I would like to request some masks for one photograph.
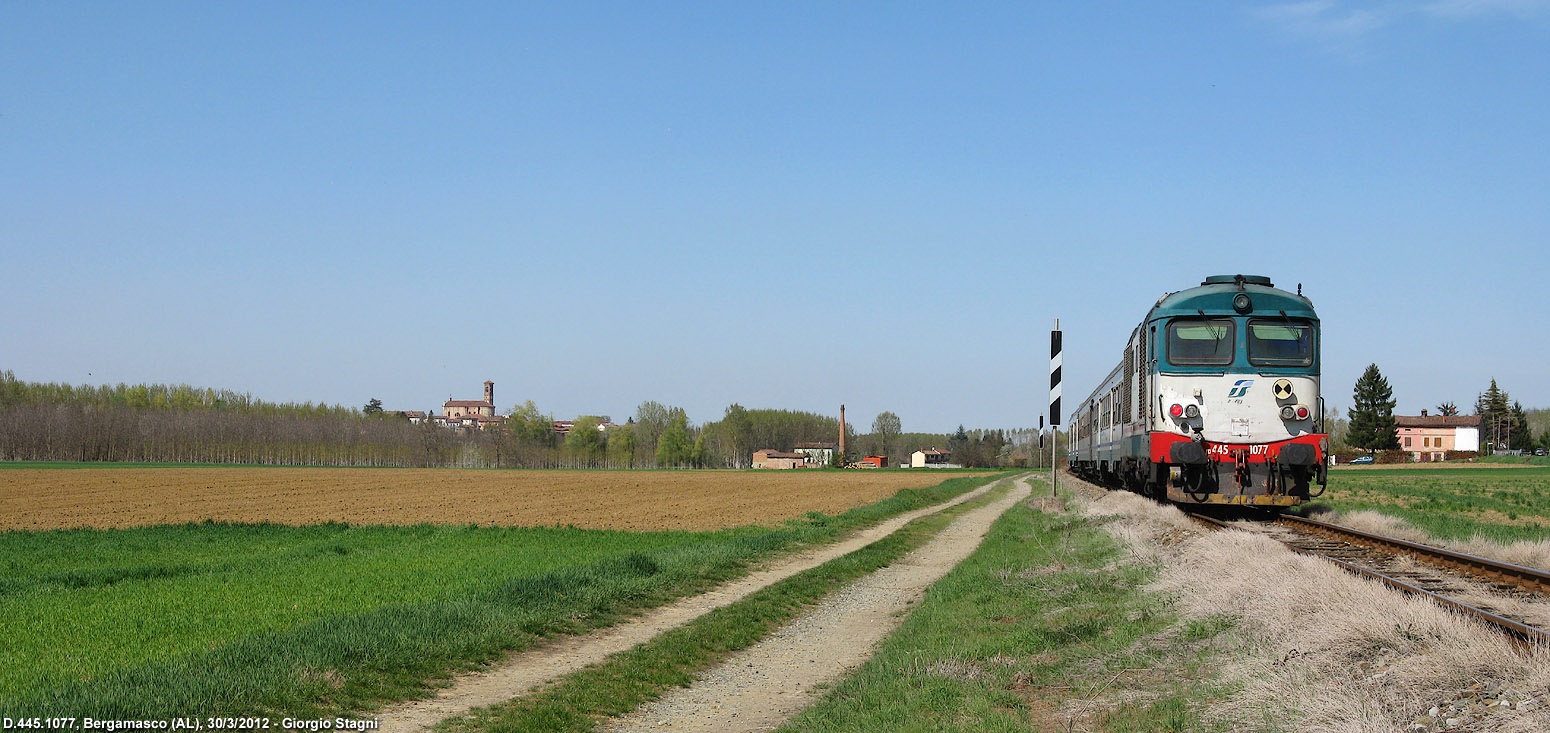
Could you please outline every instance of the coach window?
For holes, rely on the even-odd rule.
[[[1255,319],[1248,322],[1248,355],[1250,363],[1256,366],[1305,367],[1313,365],[1313,329],[1310,324],[1282,319]]]
[[[1229,365],[1234,361],[1235,330],[1233,321],[1224,319],[1211,320],[1177,320],[1168,325],[1168,360],[1170,364],[1184,366],[1196,366]]]

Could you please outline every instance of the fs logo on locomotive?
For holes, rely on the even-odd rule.
[[[1237,380],[1234,384],[1233,388],[1228,393],[1228,398],[1240,398],[1246,396],[1249,389],[1253,384],[1254,380],[1249,379]]]

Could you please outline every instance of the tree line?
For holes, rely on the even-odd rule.
[[[130,385],[80,386],[22,381],[8,370],[0,373],[0,461],[37,460],[351,466],[550,468],[747,468],[756,449],[793,450],[798,443],[838,443],[838,418],[804,411],[728,406],[719,419],[696,426],[681,407],[644,401],[622,426],[598,429],[614,421],[607,415],[578,415],[567,435],[556,434],[553,419],[529,400],[512,408],[506,422],[480,430],[460,431],[382,411],[375,398],[359,409],[327,404],[267,402],[242,393],[180,385]],[[905,463],[913,451],[942,447],[954,451],[954,463],[970,466],[1041,465],[1034,431],[960,430],[955,434],[905,433],[896,414],[884,411],[873,420],[871,432],[859,433],[854,424],[846,424],[847,460],[867,455],[888,455],[890,466]]]
[[[9,371],[0,372],[0,460],[238,463],[268,465],[395,466],[466,465],[468,458],[452,436],[424,430],[405,421],[370,419],[350,408],[309,403],[271,403],[232,391],[195,388],[185,385],[123,385],[96,387],[24,382]]]

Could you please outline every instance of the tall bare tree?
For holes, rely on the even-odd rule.
[[[872,431],[881,455],[889,456],[895,441],[902,432],[902,425],[899,417],[890,411],[885,411],[878,414],[872,425]]]

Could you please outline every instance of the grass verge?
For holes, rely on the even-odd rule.
[[[1328,494],[1305,507],[1302,513],[1314,516],[1326,510],[1346,514],[1370,509],[1398,517],[1438,539],[1464,540],[1478,536],[1499,543],[1550,540],[1550,468],[1527,467],[1477,470],[1408,468],[1379,471],[1333,471]]]
[[[450,733],[469,731],[591,731],[599,717],[622,715],[671,688],[690,685],[698,673],[755,643],[833,591],[888,564],[930,539],[960,513],[988,502],[1008,489],[1004,486],[982,497],[913,521],[884,538],[848,554],[774,584],[608,660],[568,676],[538,694],[481,709],[443,722],[438,729]]]
[[[1042,512],[1020,503],[996,522],[978,551],[931,588],[925,599],[867,663],[781,731],[909,730],[914,731],[1005,731],[1091,729],[1118,731],[1182,730],[1198,727],[1197,701],[1213,693],[1205,667],[1212,653],[1201,643],[1220,629],[1203,625],[1178,628],[1162,599],[1138,589],[1152,578],[1153,568],[1126,563],[1116,542],[1100,529],[1102,520]]]
[[[1482,463],[1493,463],[1515,465],[1540,466],[1550,466],[1550,456],[1505,456],[1495,455],[1478,457],[1475,461]]]
[[[226,525],[213,523],[136,529],[0,533],[0,638],[11,640],[0,652],[0,713],[11,716],[88,716],[107,719],[164,719],[183,715],[257,714],[325,717],[425,693],[427,682],[484,663],[550,635],[580,632],[698,591],[743,573],[751,562],[801,544],[827,541],[850,529],[951,498],[999,477],[976,475],[900,492],[887,499],[834,516],[815,514],[778,526],[707,532],[633,533],[568,529]]]

